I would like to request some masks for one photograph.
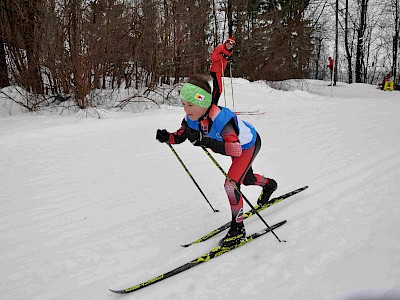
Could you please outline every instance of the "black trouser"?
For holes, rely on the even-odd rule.
[[[218,103],[221,93],[219,84],[216,72],[210,72],[210,74],[213,79],[213,83],[212,100],[212,104],[218,105]]]

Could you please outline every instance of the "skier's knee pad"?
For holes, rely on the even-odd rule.
[[[239,203],[240,199],[240,194],[236,190],[232,184],[229,180],[226,180],[224,186],[224,188],[226,192],[231,205],[236,205]],[[236,184],[236,185],[238,188],[239,189],[241,187]]]

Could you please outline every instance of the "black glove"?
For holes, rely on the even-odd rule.
[[[227,58],[229,62],[233,63],[237,60],[232,56],[230,56]]]
[[[202,133],[200,131],[189,128],[186,128],[184,134],[184,135],[192,144],[196,146],[200,146],[202,141],[203,137]]]
[[[231,56],[225,55],[227,54],[222,53],[222,56],[227,60],[232,63],[234,63],[236,60]]]
[[[199,131],[186,127],[183,136],[191,141],[194,146],[203,146],[207,148],[211,148],[214,152],[226,155],[225,146],[225,142],[216,140],[209,137],[205,136]]]
[[[158,129],[156,134],[156,138],[159,142],[163,143],[168,142],[170,137],[170,133],[164,129],[160,130],[161,129]]]

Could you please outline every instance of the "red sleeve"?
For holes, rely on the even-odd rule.
[[[185,126],[187,126],[187,124],[185,118],[182,122],[181,127],[175,132],[170,134],[169,143],[170,144],[179,144],[185,141],[186,139],[187,138],[182,136],[185,131]]]
[[[217,46],[214,50],[211,55],[211,60],[214,62],[219,61],[223,59],[222,53],[229,56],[233,54],[227,50],[224,44],[220,44],[222,45]]]
[[[231,121],[227,123],[221,133],[221,137],[222,137],[225,143],[225,155],[234,157],[238,157],[242,155],[242,147],[239,140],[238,135],[238,130],[235,123],[234,124],[233,118]]]

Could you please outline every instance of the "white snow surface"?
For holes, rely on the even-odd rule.
[[[9,115],[6,110],[10,106],[3,100],[0,111],[0,299],[6,299],[258,299],[347,299],[400,299],[400,92],[379,91],[372,85],[340,83],[333,88],[323,81],[291,81],[289,91],[276,90],[263,83],[233,78],[235,110],[262,110],[266,114],[241,117],[255,126],[262,139],[262,147],[253,165],[254,171],[276,180],[279,185],[274,197],[308,184],[307,190],[263,211],[262,216],[270,224],[286,219],[287,223],[274,232],[286,242],[281,243],[270,233],[238,249],[170,278],[127,295],[112,294],[108,289],[127,288],[160,275],[206,253],[216,246],[222,234],[202,243],[183,249],[180,244],[189,243],[230,220],[230,208],[223,186],[225,178],[203,151],[187,142],[174,147],[218,213],[213,212],[167,145],[154,140],[157,128],[173,131],[179,128],[184,113],[182,108],[168,106],[139,113],[103,111],[102,118],[86,117],[81,113],[66,116],[55,114],[26,114]],[[255,216],[245,221],[247,234],[261,230],[265,225]],[[242,186],[242,192],[255,204],[261,188]],[[225,80],[227,107],[233,108],[230,80]],[[217,161],[227,170],[230,164],[229,158],[214,153]],[[225,105],[223,94],[218,104]]]

